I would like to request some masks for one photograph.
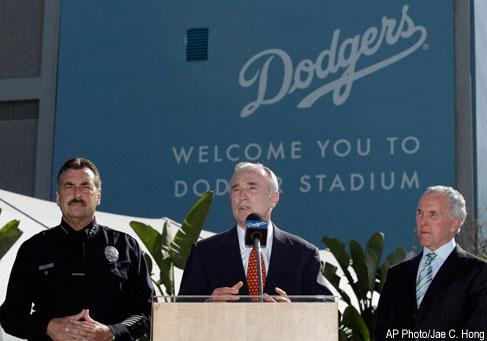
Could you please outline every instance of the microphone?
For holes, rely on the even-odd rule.
[[[248,246],[253,246],[256,251],[257,261],[258,283],[258,291],[259,297],[258,301],[263,303],[263,284],[261,262],[261,245],[264,246],[266,245],[268,224],[261,216],[255,213],[251,213],[251,214],[247,216],[245,223],[246,228],[245,239],[245,244]]]
[[[246,219],[245,224],[246,229],[245,238],[245,246],[254,246],[257,239],[261,246],[266,246],[268,225],[266,221],[258,214],[254,213],[250,213]]]

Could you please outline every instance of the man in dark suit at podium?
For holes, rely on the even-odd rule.
[[[245,247],[245,221],[250,214],[255,213],[263,217],[268,222],[267,246],[262,248],[262,260],[264,293],[280,296],[284,301],[288,295],[327,295],[332,294],[325,285],[324,279],[320,271],[320,260],[317,248],[303,239],[277,228],[271,221],[271,211],[279,202],[278,180],[271,170],[261,164],[243,162],[236,165],[233,176],[229,183],[232,211],[237,225],[231,229],[198,242],[194,245],[187,261],[180,288],[179,295],[243,295],[256,294],[248,283],[252,281],[248,265],[252,259],[257,263],[257,258],[250,247]]]
[[[380,299],[378,309],[378,320],[376,330],[376,340],[395,339],[399,340],[414,339],[458,339],[483,340],[487,327],[487,263],[461,249],[455,242],[454,235],[458,232],[466,217],[465,200],[459,192],[450,187],[436,186],[428,188],[419,201],[416,214],[416,231],[419,242],[423,247],[421,254],[390,269]]]

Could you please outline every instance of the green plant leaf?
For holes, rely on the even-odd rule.
[[[15,243],[19,239],[23,232],[18,227],[21,221],[17,220],[11,220],[0,229],[0,260]]]
[[[166,221],[163,226],[161,236],[161,240],[162,250],[166,252],[169,257],[170,247],[173,237],[172,232],[168,221]],[[165,258],[164,255],[163,258]]]
[[[354,240],[350,240],[350,250],[351,258],[345,251],[344,243],[337,239],[329,237],[325,237],[321,240],[326,244],[337,260],[342,269],[346,267],[344,274],[350,285],[355,296],[354,303],[356,298],[359,304],[359,311],[351,303],[351,298],[342,290],[338,288],[341,279],[337,273],[338,268],[326,262],[322,268],[323,275],[325,276],[330,284],[334,286],[341,296],[343,301],[348,304],[340,320],[340,341],[345,337],[349,340],[354,341],[370,340],[373,334],[377,318],[377,307],[372,304],[373,288],[380,294],[388,268],[397,263],[405,258],[405,253],[402,247],[397,248],[392,254],[388,256],[381,267],[377,268],[379,264],[382,252],[384,241],[383,233],[375,232],[369,239],[364,251],[358,242]],[[356,277],[352,275],[352,271],[355,273]]]
[[[348,255],[345,250],[345,246],[343,242],[335,238],[326,236],[322,238],[322,242],[327,246],[336,259],[342,270],[345,273],[350,264],[350,259]]]
[[[166,294],[169,295],[174,295],[174,282],[173,265],[171,259],[168,255],[163,261],[160,267],[160,280],[161,284],[163,284],[166,289]]]
[[[212,202],[213,192],[209,191],[202,195],[185,217],[180,228],[174,237],[170,245],[169,252],[175,266],[183,270],[184,268],[192,246],[198,239]]]
[[[139,222],[135,221],[131,221],[129,224],[144,244],[155,261],[159,268],[161,268],[163,260],[162,250],[163,240],[162,235],[149,225]]]
[[[348,339],[348,337],[347,332],[342,329],[339,329],[339,341],[347,341]]]
[[[347,280],[350,285],[353,289],[354,284],[354,280],[349,269],[350,265],[350,258],[345,249],[345,244],[338,239],[326,236],[322,238],[322,242],[326,244],[331,252],[334,256],[337,261]],[[338,290],[340,289],[336,288]]]
[[[359,313],[354,307],[349,305],[345,310],[343,314],[342,321],[343,325],[352,330],[352,338],[358,336],[364,341],[370,341],[370,335],[369,330],[365,322]]]
[[[377,276],[377,271],[379,266],[383,248],[384,242],[384,237],[383,233],[376,232],[371,235],[366,245],[365,252],[365,262],[367,267],[368,273],[368,282],[369,290],[373,291],[375,287]]]
[[[399,247],[389,255],[386,259],[383,264],[379,269],[378,273],[379,281],[378,280],[376,291],[381,292],[384,285],[387,274],[387,272],[389,268],[398,263],[404,260],[406,256],[406,252],[405,251],[402,247]]]
[[[369,284],[367,267],[365,263],[365,256],[362,248],[358,242],[354,240],[350,240],[350,249],[352,260],[352,266],[355,272],[357,277],[357,281],[351,284],[359,301],[359,303],[367,300],[368,282]]]
[[[323,269],[323,274],[325,277],[340,295],[343,300],[348,304],[350,305],[351,304],[351,300],[348,294],[343,290],[339,287],[340,279],[340,278],[336,273],[337,269],[338,268],[333,265],[329,263],[325,263]]]
[[[329,263],[324,263],[323,274],[333,287],[337,289],[339,288],[340,277],[336,274],[337,268],[337,267]]]

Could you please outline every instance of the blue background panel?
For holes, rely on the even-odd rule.
[[[325,235],[364,241],[375,230],[385,231],[388,251],[400,244],[410,249],[415,243],[414,219],[417,200],[427,185],[436,184],[455,185],[455,131],[453,69],[453,4],[445,1],[376,1],[372,3],[349,1],[336,2],[307,0],[298,4],[291,1],[248,2],[238,5],[224,1],[163,3],[147,0],[143,5],[129,1],[90,1],[63,1],[61,17],[54,168],[73,155],[83,155],[93,160],[100,168],[103,178],[103,210],[123,214],[152,217],[167,216],[180,221],[201,192],[209,188],[218,192],[206,224],[209,229],[220,232],[234,224],[224,183],[230,178],[236,161],[259,161],[273,169],[282,181],[281,199],[272,216],[276,224],[309,240],[321,247],[320,238]],[[208,28],[208,61],[186,62],[185,34],[192,28]],[[301,102],[323,86],[331,89],[304,108]],[[243,109],[260,97],[262,103],[249,115],[242,115]]]

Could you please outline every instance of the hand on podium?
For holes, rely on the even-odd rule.
[[[209,301],[214,302],[236,301],[237,301],[241,298],[233,295],[238,295],[240,289],[243,285],[243,281],[239,281],[231,287],[223,287],[214,289],[210,298]]]
[[[209,300],[211,302],[218,302],[237,301],[241,298],[237,296],[239,292],[243,285],[243,281],[239,281],[231,287],[222,287],[214,289],[211,296]],[[276,287],[275,291],[277,295],[272,296],[268,294],[264,293],[263,298],[264,302],[270,302],[274,303],[279,302],[291,302],[286,292],[278,287]]]
[[[272,303],[281,302],[287,302],[287,303],[291,302],[286,292],[278,287],[277,288],[276,286],[275,291],[278,294],[275,296],[271,296],[265,293],[264,292],[263,298],[264,302],[274,302]]]

